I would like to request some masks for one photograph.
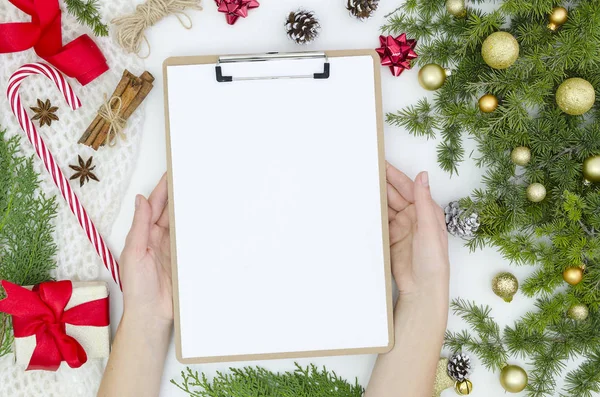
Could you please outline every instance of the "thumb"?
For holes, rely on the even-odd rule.
[[[417,215],[417,220],[418,228],[421,233],[428,233],[436,231],[438,228],[438,221],[430,191],[428,172],[421,172],[415,180],[415,204]]]
[[[135,203],[136,207],[132,224],[132,226],[127,237],[124,250],[129,252],[135,260],[140,260],[145,254],[147,249],[151,223],[152,213],[150,205],[146,198],[141,195],[137,195]]]

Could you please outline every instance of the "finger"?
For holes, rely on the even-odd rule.
[[[390,222],[394,220],[398,212],[392,208],[388,206],[388,222]]]
[[[434,203],[436,211],[438,221],[440,226],[445,230],[447,226],[446,227],[446,222],[445,213],[443,209],[438,205]]]
[[[388,181],[387,184],[387,193],[388,205],[392,208],[397,211],[401,211],[410,205],[410,204]]]
[[[390,164],[386,162],[386,176],[387,180],[398,192],[405,200],[411,203],[414,203],[414,182],[410,178]]]
[[[405,211],[403,211],[396,216],[396,218],[391,221],[389,226],[390,234],[390,244],[393,245],[405,239],[413,234],[415,227],[414,218],[416,218],[414,207],[415,206],[411,206]]]
[[[422,233],[427,235],[438,236],[440,232],[440,227],[435,208],[437,206],[433,201],[431,197],[429,184],[428,173],[426,172],[421,172],[417,177],[415,181],[415,204],[417,216],[417,221],[419,233]]]
[[[167,202],[168,198],[167,175],[165,173],[160,180],[154,190],[151,194],[148,200],[152,208],[152,223],[156,223],[162,214]]]
[[[159,227],[165,228],[169,228],[170,224],[169,217],[169,207],[167,204],[164,209],[160,217],[156,223]]]
[[[134,260],[140,260],[146,253],[151,224],[152,214],[152,210],[150,204],[141,194],[136,197],[136,207],[132,224],[132,226],[127,237],[124,251],[133,256]]]

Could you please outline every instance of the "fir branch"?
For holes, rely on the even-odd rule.
[[[537,0],[524,2],[520,0],[505,0],[500,8],[507,14],[516,17],[521,16],[547,18],[547,16],[555,5],[556,4],[554,0]]]
[[[445,11],[443,0],[410,0],[388,17],[387,29],[417,35],[419,40],[416,50],[421,56],[415,64],[436,63],[452,70],[452,74],[435,94],[432,102],[420,102],[397,113],[388,113],[388,123],[407,129],[412,134],[433,138],[439,135],[438,164],[452,175],[463,161],[462,140],[468,135],[477,142],[476,165],[485,168],[482,187],[460,202],[462,206],[478,213],[481,225],[475,237],[465,243],[472,250],[491,245],[498,248],[506,259],[517,265],[531,265],[536,267],[532,275],[520,285],[526,295],[537,298],[536,308],[526,314],[512,327],[505,328],[502,335],[488,308],[460,300],[453,302],[453,310],[470,324],[472,332],[446,333],[446,346],[455,351],[464,349],[477,354],[488,368],[498,368],[510,354],[529,360],[533,366],[528,396],[544,397],[556,394],[556,381],[562,374],[567,360],[581,355],[587,361],[570,375],[565,394],[586,396],[597,391],[598,381],[593,374],[600,372],[597,347],[600,343],[600,216],[600,183],[585,183],[581,165],[588,157],[600,154],[600,109],[597,105],[584,116],[569,116],[557,106],[555,94],[558,87],[566,78],[583,77],[599,91],[600,39],[600,0],[576,1],[570,4],[568,21],[555,32],[547,28],[549,12],[558,4],[549,0],[503,0],[495,11],[489,13],[469,7],[466,18],[453,18]],[[502,70],[491,69],[482,59],[481,45],[488,35],[499,30],[507,31],[517,38],[520,45],[519,57],[513,66]],[[576,286],[566,286],[561,274],[567,267],[586,265],[584,280]],[[585,303],[591,311],[587,321],[574,322],[565,315],[572,303]],[[511,151],[518,146],[529,147],[533,156],[526,166],[517,168],[511,160]],[[493,112],[487,115],[479,111],[477,101],[483,94],[496,95],[501,105]],[[526,189],[534,181],[543,184],[548,193],[540,204],[527,200]]]
[[[478,355],[486,368],[499,370],[506,362],[508,358],[508,354],[503,344],[499,326],[490,316],[491,310],[490,306],[478,306],[471,302],[460,299],[454,299],[451,304],[451,308],[456,315],[458,315],[466,321],[477,334],[479,339],[475,344],[472,339],[466,339],[471,342],[466,344],[471,351]],[[462,334],[464,340],[467,334]],[[452,340],[448,347],[453,344]],[[456,338],[453,343],[456,344]]]
[[[541,250],[542,245],[536,244],[533,240],[532,232],[518,232],[516,233],[512,233],[500,234],[492,238],[493,243],[498,246],[505,259],[516,265],[532,265],[536,264]]]
[[[358,379],[352,385],[324,367],[321,371],[314,365],[305,368],[295,364],[296,368],[293,372],[275,373],[262,368],[245,367],[241,369],[231,368],[229,373],[217,372],[217,376],[211,381],[206,376],[188,368],[181,372],[182,383],[172,379],[171,383],[192,397],[223,397],[240,396],[281,397],[285,396],[304,397],[361,397],[365,391],[358,383]]]
[[[434,130],[437,126],[437,121],[431,105],[426,99],[422,99],[414,106],[410,106],[394,114],[389,112],[386,116],[386,121],[390,124],[399,127],[404,127],[413,135],[418,136],[435,137],[435,132]]]
[[[488,35],[498,30],[504,24],[504,15],[499,11],[494,11],[488,14],[485,13],[479,10],[472,10],[469,14],[467,20],[467,27],[462,32],[460,39],[462,44],[461,48],[457,51],[459,56],[464,56],[470,53],[478,47]]]
[[[564,348],[559,344],[548,344],[544,350],[532,356],[532,361],[534,368],[529,375],[529,381],[526,389],[530,397],[549,397],[553,396],[557,385],[556,378],[566,367],[565,361],[567,357],[564,352]]]
[[[99,0],[65,0],[68,12],[72,15],[76,17],[78,22],[87,26],[90,27],[96,36],[108,36],[108,26],[103,23],[99,10]]]
[[[594,351],[579,368],[568,373],[566,379],[566,384],[564,390],[567,394],[562,394],[563,397],[571,396],[592,397],[600,393],[600,351]]]
[[[513,328],[507,326],[504,330],[504,338],[509,354],[524,359],[535,354],[538,354],[544,351],[549,343],[551,343],[543,333],[535,332],[531,332],[521,323],[516,323]]]
[[[438,161],[442,169],[449,172],[458,174],[458,168],[455,166],[464,159],[464,150],[462,144],[460,127],[457,125],[452,125],[443,129],[442,132],[443,143],[438,148]]]

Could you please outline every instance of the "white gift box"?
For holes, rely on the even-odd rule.
[[[104,358],[108,357],[110,352],[110,325],[102,327],[90,326],[79,326],[66,324],[66,334],[76,339],[86,352],[88,360]],[[71,297],[64,310],[66,311],[74,307],[84,303],[101,299],[107,298],[109,294],[107,283],[103,282],[72,282],[73,288]],[[15,338],[13,346],[17,365],[21,366],[25,368],[29,365],[30,361],[37,344],[35,335],[21,338]],[[61,367],[68,365],[63,360]],[[32,287],[25,287],[31,290]]]

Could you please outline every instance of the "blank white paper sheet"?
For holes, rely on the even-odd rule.
[[[382,220],[382,191],[380,181],[374,61],[370,55],[331,57],[331,77],[325,80],[303,79],[270,80],[217,83],[214,64],[166,66],[172,185],[176,242],[178,306],[178,357],[185,362],[230,361],[254,358],[296,357],[364,352],[356,349],[390,349],[389,272],[386,265],[387,218]],[[312,74],[323,70],[323,59],[231,64],[223,65],[223,74],[243,76]]]

